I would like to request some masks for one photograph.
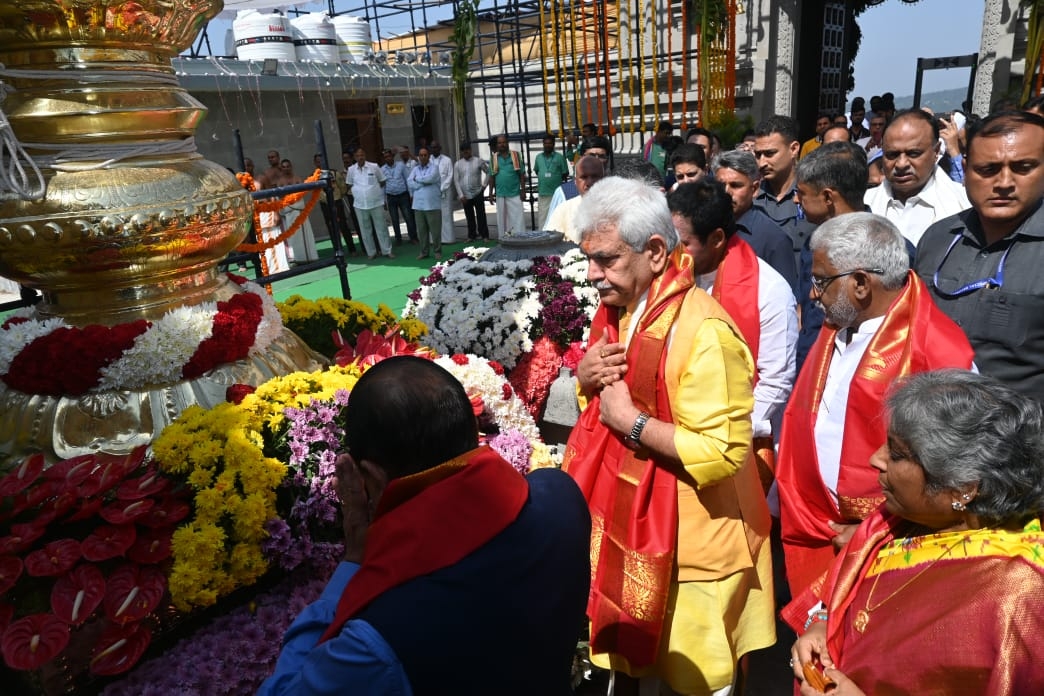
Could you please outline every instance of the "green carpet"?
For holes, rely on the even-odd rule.
[[[384,304],[397,314],[401,314],[407,300],[407,294],[420,286],[420,278],[426,277],[435,261],[433,257],[421,260],[416,259],[420,246],[405,244],[391,248],[396,259],[380,257],[372,261],[367,260],[361,249],[356,256],[348,256],[348,279],[352,300],[359,301],[376,309],[379,304]],[[275,283],[272,291],[277,301],[285,301],[290,295],[298,294],[312,300],[324,297],[341,297],[341,287],[336,267],[333,266]],[[443,259],[451,258],[453,253],[473,243],[460,240],[452,244],[443,244]],[[328,240],[317,242],[320,258],[332,258],[332,246]]]

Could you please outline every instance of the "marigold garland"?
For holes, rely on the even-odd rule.
[[[310,191],[302,191],[271,199],[254,201],[254,229],[259,232],[262,228],[260,220],[260,213],[265,212],[275,213],[298,202],[308,194],[309,198],[302,212],[291,227],[273,239],[260,241],[254,244],[244,243],[237,246],[236,251],[262,254],[266,251],[288,240],[301,229],[319,200],[321,189]],[[257,190],[255,181],[251,174],[244,172],[236,173],[237,179],[243,187],[250,191]],[[322,170],[317,170],[302,183],[314,183],[322,177]],[[263,271],[267,276],[267,266],[262,256]]]

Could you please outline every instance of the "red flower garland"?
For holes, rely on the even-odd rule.
[[[509,381],[526,406],[535,421],[540,422],[548,397],[551,384],[557,376],[562,363],[563,349],[548,336],[544,334],[535,343],[532,351],[523,355],[508,377]]]
[[[91,325],[82,328],[62,327],[31,342],[13,358],[3,381],[11,388],[25,393],[55,396],[84,394],[97,384],[101,369],[117,359],[134,344],[135,339],[149,328],[150,323],[143,319],[111,327]]]
[[[6,374],[0,378],[8,387],[25,393],[52,396],[80,396],[95,388],[101,378],[101,370],[120,358],[152,324],[144,319],[114,326],[61,327],[30,342],[13,358]],[[229,301],[218,302],[211,336],[202,341],[182,371],[183,378],[190,379],[197,377],[219,365],[245,358],[254,344],[257,329],[264,316],[262,299],[251,291],[231,297]],[[10,317],[0,325],[0,330],[30,320],[25,317]],[[227,274],[229,279],[240,286],[248,281],[242,276]]]
[[[246,352],[244,348],[252,345],[255,334],[263,316],[262,302],[260,297],[252,293],[244,293],[233,296],[230,300],[217,303],[218,313],[215,317],[211,336],[200,343],[196,351],[183,368],[182,373],[183,378],[190,379],[200,376],[217,365],[237,360],[245,356]]]

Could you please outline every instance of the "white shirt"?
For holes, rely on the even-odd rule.
[[[563,233],[566,240],[577,244],[581,243],[581,235],[574,223],[575,216],[583,197],[579,195],[571,199],[566,200],[552,210],[544,226],[544,230],[557,231]]]
[[[895,223],[906,239],[916,246],[926,230],[933,223],[972,207],[963,186],[951,180],[937,165],[932,176],[919,193],[907,199],[905,203],[894,199],[891,183],[886,179],[878,186],[868,190],[864,197],[864,202],[873,213],[883,216]]]
[[[756,370],[758,379],[753,391],[754,401],[752,416],[754,437],[773,436],[778,441],[783,413],[796,377],[796,349],[799,331],[795,297],[791,288],[784,278],[762,259],[758,258],[759,277],[758,282],[758,301],[760,332]],[[716,277],[716,271],[696,277],[697,284],[710,294]]]
[[[849,329],[837,332],[833,355],[830,363],[814,429],[814,437],[820,473],[824,482],[837,504],[837,488],[849,390],[856,370],[873,336],[883,323],[885,315],[864,321],[856,330]],[[846,344],[847,334],[852,331],[851,341]]]
[[[443,154],[436,157],[432,155],[431,161],[437,164],[438,169],[440,173],[440,190],[445,195],[452,185],[453,181],[453,165],[451,160],[447,155]]]
[[[468,199],[472,199],[483,193],[487,185],[489,168],[486,162],[479,157],[473,156],[468,159],[460,158],[454,165],[454,174],[453,179],[458,196]]]
[[[381,185],[386,181],[385,177],[379,165],[375,163],[367,161],[361,168],[357,165],[353,165],[346,171],[346,184],[351,187],[351,191],[354,198],[354,207],[366,210],[382,207],[385,201],[384,191]]]
[[[548,212],[547,219],[550,220],[558,206],[559,206],[567,200],[561,186],[559,186],[553,195],[548,207]]]
[[[871,136],[867,136],[857,140],[855,144],[862,148],[863,148],[867,155],[868,160],[881,149],[880,145],[869,147]]]

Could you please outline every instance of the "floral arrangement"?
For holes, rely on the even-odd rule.
[[[87,670],[94,676],[120,674],[136,662],[151,642],[155,616],[167,592],[165,563],[170,554],[173,529],[191,511],[177,483],[145,462],[145,446],[123,456],[93,454],[62,461],[46,469],[43,455],[29,456],[0,480],[0,519],[9,533],[0,539],[0,646],[5,664],[14,669],[32,671],[54,660],[76,660],[88,656]]]
[[[268,381],[238,404],[222,403],[208,410],[195,406],[187,408],[153,443],[153,455],[163,473],[184,478],[194,491],[192,519],[175,532],[173,540],[173,566],[168,577],[173,605],[183,611],[210,605],[237,588],[256,582],[270,567],[262,545],[272,551],[296,543],[310,543],[309,528],[293,539],[284,539],[291,510],[277,508],[277,491],[286,485],[292,490],[284,498],[294,504],[302,486],[311,485],[309,475],[317,473],[305,467],[294,467],[276,457],[285,438],[289,422],[286,411],[337,398],[337,392],[350,390],[360,374],[357,369],[339,367],[312,373],[298,372]]]
[[[282,322],[274,304],[263,288],[238,276],[228,276],[247,291],[227,300],[173,309],[156,321],[139,320],[110,327],[92,325],[80,328],[69,326],[60,318],[37,319],[33,309],[20,310],[0,325],[0,378],[9,387],[25,393],[58,396],[78,396],[91,392],[144,388],[197,377],[221,364],[242,359],[267,348],[282,332]]]
[[[367,330],[375,334],[386,334],[395,327],[407,343],[416,343],[429,330],[421,321],[411,318],[399,318],[385,304],[378,305],[377,311],[360,302],[338,298],[323,298],[314,301],[306,299],[299,295],[293,295],[284,302],[277,305],[285,325],[305,341],[313,349],[329,358],[333,358],[336,352],[346,344],[354,344],[362,331]]]
[[[129,696],[183,694],[239,694],[254,693],[262,681],[270,675],[280,652],[282,637],[294,618],[309,604],[318,599],[337,562],[329,560],[296,571],[272,588],[261,593],[248,605],[240,606],[219,617],[152,660],[143,663],[124,679],[110,685],[102,691],[103,696]]]
[[[472,355],[436,356],[401,337],[402,326],[420,335],[424,326],[415,320],[377,334],[362,328],[355,347],[341,346],[335,367],[311,373],[293,373],[258,386],[235,385],[228,390],[229,401],[208,410],[189,406],[153,443],[150,457],[143,447],[124,457],[100,454],[60,461],[47,468],[41,455],[30,457],[0,479],[0,521],[10,531],[0,539],[0,651],[7,667],[18,672],[59,669],[69,688],[132,671],[156,636],[169,640],[173,617],[214,605],[238,589],[253,586],[274,568],[292,579],[211,624],[195,639],[181,644],[125,681],[110,687],[111,693],[170,693],[161,684],[190,684],[206,678],[236,682],[225,693],[253,691],[271,669],[283,630],[306,603],[315,598],[343,550],[340,512],[332,475],[345,430],[344,409],[356,380],[369,366],[389,355],[407,353],[432,358],[460,379],[468,391],[486,442],[520,470],[553,465],[552,453],[541,441],[533,420],[499,363]],[[386,327],[394,318],[384,309],[373,314]]]
[[[576,341],[584,340],[599,301],[598,292],[586,282],[587,261],[579,250],[571,250],[560,257],[551,256],[515,261],[482,261],[485,248],[471,247],[456,253],[452,259],[434,266],[419,288],[410,293],[404,316],[417,318],[428,326],[430,334],[422,341],[441,354],[472,353],[484,356],[512,369],[543,335],[563,348]]]

